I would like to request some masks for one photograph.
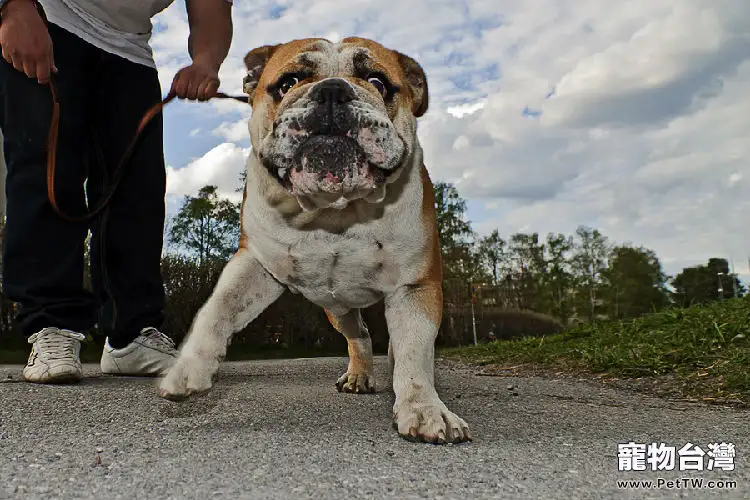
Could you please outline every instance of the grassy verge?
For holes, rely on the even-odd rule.
[[[741,298],[683,309],[674,309],[632,320],[602,322],[569,330],[557,335],[508,341],[501,341],[465,348],[441,350],[441,357],[486,366],[489,373],[508,373],[509,367],[522,370],[531,369],[564,373],[593,375],[659,394],[684,398],[726,402],[742,405],[750,404],[750,298]]]

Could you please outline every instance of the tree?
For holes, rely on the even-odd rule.
[[[669,301],[666,285],[667,277],[662,271],[661,263],[653,251],[642,247],[624,246],[616,246],[611,251],[608,261],[608,266],[602,270],[602,275],[605,285],[603,292],[603,297],[606,301],[610,317],[617,318],[638,316],[661,309],[667,305]]]
[[[481,264],[484,265],[492,277],[493,285],[498,285],[500,276],[507,266],[506,243],[500,236],[498,230],[494,230],[491,234],[480,239],[477,252]]]
[[[547,310],[540,292],[546,267],[544,257],[544,245],[540,244],[538,233],[527,234],[523,233],[515,233],[510,236],[509,249],[509,259],[512,264],[511,284],[516,293],[516,306],[523,309],[532,309],[538,311]]]
[[[498,230],[494,230],[490,235],[480,238],[475,247],[475,253],[480,267],[483,273],[487,275],[489,286],[484,283],[481,292],[482,300],[487,301],[495,305],[507,305],[510,301],[506,278],[510,272],[506,245],[506,241],[500,237]]]
[[[239,177],[239,186],[235,189],[235,193],[236,192],[242,193],[244,191],[247,180],[247,170],[243,169],[240,174]]]
[[[745,288],[735,273],[730,273],[729,264],[725,258],[710,258],[705,265],[692,266],[685,268],[675,276],[671,283],[674,289],[672,296],[675,302],[680,306],[685,307],[695,304],[702,304],[733,297],[736,291],[738,296],[744,296]]]
[[[474,234],[470,223],[466,219],[466,202],[460,196],[456,188],[451,184],[442,182],[434,183],[435,204],[437,224],[443,261],[444,281],[453,281],[453,285],[468,286],[472,282],[482,281],[485,277],[481,270],[479,256],[473,249]]]
[[[573,310],[571,295],[574,285],[574,278],[571,263],[572,257],[571,253],[574,247],[573,238],[560,233],[556,234],[549,233],[545,246],[545,262],[544,289],[549,296],[550,306],[548,312],[565,322],[572,316]]]
[[[572,261],[573,270],[579,294],[581,307],[586,310],[590,321],[595,322],[599,301],[596,294],[601,286],[601,271],[605,268],[609,251],[608,239],[597,230],[584,226],[579,226],[575,232],[578,239],[575,244],[575,251]]]
[[[186,196],[178,213],[172,220],[169,239],[197,258],[200,266],[214,258],[228,259],[237,249],[239,236],[240,216],[240,204],[219,198],[216,186],[209,185],[200,189],[197,197]]]

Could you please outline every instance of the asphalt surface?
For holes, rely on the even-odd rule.
[[[471,424],[473,443],[441,446],[409,442],[400,438],[390,424],[393,397],[385,358],[376,359],[379,393],[372,395],[339,394],[333,385],[348,363],[344,358],[223,363],[215,389],[207,396],[179,404],[157,398],[154,379],[102,377],[96,365],[85,365],[87,379],[75,386],[38,386],[22,382],[19,366],[0,366],[0,498],[92,498],[101,499],[224,498],[315,499],[402,498],[750,498],[750,473],[745,456],[750,452],[750,411],[661,400],[578,380],[554,380],[530,377],[506,378],[477,376],[473,370],[438,363],[437,388],[447,405]],[[690,442],[707,450],[708,443],[724,441],[736,444],[735,471],[619,472],[616,445],[632,441],[639,443],[662,442],[679,448]],[[678,489],[618,489],[617,480],[684,478],[736,480],[736,489],[702,490],[683,486]]]

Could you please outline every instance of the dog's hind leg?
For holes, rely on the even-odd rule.
[[[232,336],[252,321],[281,295],[284,289],[247,250],[242,249],[232,257],[223,270],[216,286],[208,300],[197,313],[190,331],[180,350],[180,354],[175,364],[161,381],[159,387],[159,395],[165,398],[175,400],[184,399],[194,393],[204,392],[210,389],[221,360],[223,359]]]
[[[336,385],[339,392],[356,393],[373,393],[376,389],[373,368],[373,355],[371,339],[367,328],[363,320],[359,309],[352,309],[346,314],[339,316],[335,315],[328,310],[325,311],[328,318],[335,329],[345,336],[348,344],[349,362],[347,371],[337,380]]]

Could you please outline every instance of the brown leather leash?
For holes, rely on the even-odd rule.
[[[51,77],[49,84],[53,101],[53,110],[47,145],[47,189],[48,199],[55,212],[62,218],[71,222],[80,222],[92,219],[107,206],[115,193],[131,156],[145,127],[164,107],[177,96],[171,92],[160,102],[155,104],[148,109],[142,118],[136,130],[133,138],[113,173],[110,185],[93,209],[84,215],[75,217],[64,213],[59,207],[54,187],[60,114],[58,97]],[[249,102],[247,96],[232,96],[218,91],[212,98],[233,99],[245,103]]]

